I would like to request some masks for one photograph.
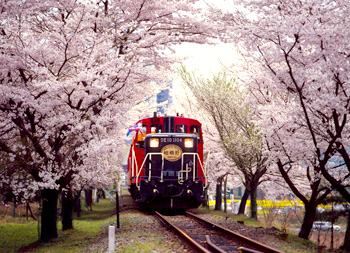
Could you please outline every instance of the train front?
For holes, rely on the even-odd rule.
[[[145,207],[153,209],[181,209],[196,208],[205,201],[204,193],[206,185],[205,170],[203,166],[203,141],[201,140],[200,123],[194,120],[172,117],[156,118],[160,123],[158,133],[152,133],[144,134],[141,141],[134,145],[135,150],[132,149],[130,153],[130,161],[136,161],[130,163],[130,172],[131,192],[136,202]],[[175,124],[171,131],[166,129],[167,125],[173,125],[174,121]],[[176,124],[183,121],[188,122],[184,125]],[[137,157],[141,156],[142,151],[142,160],[137,161]],[[182,129],[187,129],[187,123],[189,131]],[[145,128],[147,123],[143,123]]]

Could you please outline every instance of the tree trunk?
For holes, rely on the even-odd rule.
[[[41,231],[40,240],[42,242],[47,242],[50,240],[58,237],[57,224],[57,203],[59,192],[58,190],[57,190],[46,189],[41,191],[42,201],[41,227]]]
[[[14,200],[13,205],[13,219],[16,215],[16,200]]]
[[[222,210],[221,206],[222,200],[222,186],[223,176],[222,176],[217,179],[216,190],[216,197],[215,206],[215,210],[219,210],[220,211]]]
[[[88,187],[90,188],[87,190],[85,190],[85,204],[88,210],[92,211],[92,201],[93,203],[92,196],[92,188]]]
[[[37,220],[37,219],[34,215],[31,209],[29,202],[27,202],[26,206],[27,218],[28,220],[28,211],[29,211],[32,218],[32,219]]]
[[[245,194],[243,194],[239,208],[238,214],[242,214],[244,215],[246,204],[247,200],[250,195],[250,193],[247,189],[246,187],[244,193]]]
[[[72,193],[70,189],[69,191],[63,193],[62,196],[62,230],[64,231],[69,229],[73,229],[73,213],[74,201]]]
[[[315,217],[317,204],[310,203],[306,205],[305,206],[305,212],[303,222],[300,231],[298,235],[299,237],[304,239],[308,239],[310,234]]]
[[[208,186],[204,191],[205,200],[202,205],[202,206],[207,208],[208,209],[209,209],[208,196],[207,190]]]
[[[75,193],[74,200],[74,210],[77,214],[77,217],[80,217],[81,211],[81,202],[80,198],[81,194],[81,191],[79,191],[76,195]]]
[[[250,200],[251,198],[251,216],[249,217],[256,219],[257,219],[257,188],[255,185],[251,187]]]
[[[347,229],[345,235],[343,245],[339,248],[342,250],[348,252],[350,252],[350,211],[348,214],[348,218]]]
[[[225,176],[224,187],[224,212],[227,213],[227,181],[228,175]]]
[[[105,199],[106,199],[106,197],[105,193],[103,189],[100,189],[100,194],[101,194],[100,198]]]

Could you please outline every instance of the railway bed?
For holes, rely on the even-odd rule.
[[[177,234],[193,248],[198,252],[246,252],[250,253],[263,252],[280,253],[282,252],[277,250],[234,232],[222,227],[218,225],[202,219],[199,217],[189,212],[184,215],[164,216],[157,212],[156,211],[156,216],[161,220],[163,224],[174,229]]]

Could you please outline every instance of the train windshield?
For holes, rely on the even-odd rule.
[[[142,130],[142,133],[147,133],[147,125],[143,125],[142,128],[141,132]]]
[[[198,141],[198,143],[201,143],[201,141],[200,126],[198,125],[191,125],[190,128],[190,133],[193,134],[197,135]]]
[[[187,133],[187,125],[177,125],[176,128],[176,133]]]
[[[151,127],[151,133],[161,133],[162,131],[162,125],[160,124],[152,124]]]

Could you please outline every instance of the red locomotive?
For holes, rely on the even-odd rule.
[[[155,112],[153,117],[146,118],[139,120],[133,128],[136,132],[131,145],[128,160],[128,166],[127,170],[129,190],[135,201],[144,207],[154,209],[181,209],[196,208],[205,201],[204,193],[206,186],[206,176],[203,160],[203,142],[201,126],[200,122],[194,119],[170,116],[158,117]]]

